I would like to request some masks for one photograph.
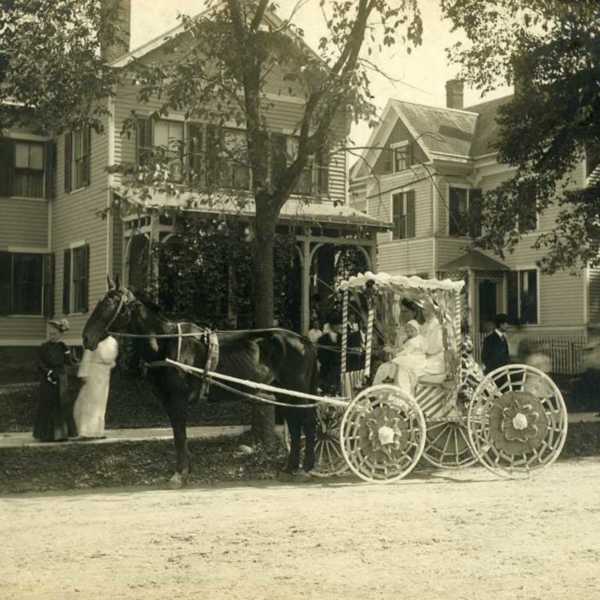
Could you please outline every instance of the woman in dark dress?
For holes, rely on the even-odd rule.
[[[38,352],[39,362],[38,366],[41,374],[39,403],[34,423],[33,436],[36,440],[46,442],[63,441],[68,438],[68,423],[69,417],[68,410],[67,379],[66,366],[72,363],[69,349],[62,340],[64,334],[69,328],[69,322],[65,319],[58,321],[49,321],[49,327],[48,341],[42,344]]]

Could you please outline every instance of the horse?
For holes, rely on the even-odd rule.
[[[192,461],[187,442],[186,426],[188,405],[202,384],[199,379],[165,362],[169,359],[204,370],[209,363],[211,351],[210,339],[216,337],[218,344],[218,364],[212,369],[219,373],[259,383],[273,385],[290,390],[316,395],[318,390],[318,363],[315,349],[308,339],[294,332],[280,328],[217,332],[209,334],[207,329],[190,322],[181,323],[175,322],[166,317],[161,309],[142,293],[123,286],[107,276],[108,290],[98,303],[86,323],[82,335],[84,348],[94,350],[100,341],[111,333],[137,336],[135,345],[140,358],[154,367],[147,369],[147,375],[152,381],[171,422],[176,456],[176,469],[170,480],[171,487],[182,487],[188,481],[192,468]],[[303,468],[307,474],[315,465],[316,413],[315,407],[305,407],[314,402],[285,395],[281,400],[287,404],[304,404],[304,407],[286,406],[282,412],[290,433],[290,445],[285,472],[294,474],[299,470],[301,436],[304,431],[305,441]]]

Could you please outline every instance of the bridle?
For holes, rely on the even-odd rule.
[[[131,303],[131,300],[127,297],[130,292],[126,289],[121,291],[119,303],[115,312],[107,324],[105,328],[106,333],[110,334],[110,328],[116,320],[120,315],[123,308]]]

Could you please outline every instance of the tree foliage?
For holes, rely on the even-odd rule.
[[[159,266],[158,270],[157,293],[162,307],[176,317],[184,317],[216,329],[248,328],[252,326],[253,313],[252,266],[251,242],[248,238],[249,230],[245,222],[229,217],[208,217],[196,215],[179,216],[174,234],[168,241],[153,246]],[[296,252],[293,236],[278,234],[275,240],[276,246],[274,272],[274,312],[279,321],[285,321],[288,314],[288,297],[289,278]]]
[[[281,20],[274,15],[277,5],[267,0],[206,0],[207,10],[197,17],[181,17],[183,32],[165,43],[171,57],[151,62],[140,60],[131,65],[142,103],[160,97],[161,104],[155,116],[166,115],[173,111],[182,111],[187,119],[212,123],[218,126],[234,123],[244,131],[244,140],[235,147],[220,144],[219,157],[247,168],[251,171],[251,188],[246,194],[222,189],[218,177],[199,185],[198,173],[191,171],[186,178],[186,190],[200,192],[203,202],[212,205],[221,201],[231,210],[232,205],[241,209],[254,202],[254,266],[255,322],[257,326],[271,326],[273,319],[273,255],[275,228],[281,210],[316,155],[326,153],[342,139],[332,139],[336,119],[340,120],[344,137],[344,123],[349,119],[372,118],[375,113],[369,90],[369,56],[380,47],[399,42],[401,36],[408,45],[421,42],[421,21],[416,0],[359,0],[355,2],[320,2],[328,33],[320,39],[317,53],[303,43],[303,31],[291,19]],[[270,168],[271,145],[269,115],[278,94],[304,97],[303,112],[295,127],[296,148],[279,161],[276,169]],[[160,158],[125,181],[134,192],[124,195],[132,201],[149,198],[158,188],[170,195],[181,195],[182,186],[169,181],[168,170],[160,168]],[[274,75],[280,83],[277,89],[270,82]],[[131,120],[125,125],[131,127],[135,121]]]
[[[115,41],[119,36],[116,4],[99,0],[0,0],[0,130],[14,124],[32,125],[43,131],[59,132],[66,128],[89,124],[100,130],[102,126],[102,117],[106,111],[106,102],[98,102],[110,95],[117,73],[106,64],[101,54],[102,47]]]
[[[469,45],[456,44],[449,52],[451,58],[462,66],[461,76],[485,93],[500,84],[515,84],[514,97],[499,108],[500,134],[498,144],[499,160],[516,167],[515,176],[484,196],[483,217],[487,230],[478,243],[501,254],[514,248],[522,233],[515,225],[515,216],[523,212],[525,197],[533,198],[539,213],[543,213],[554,203],[558,203],[559,211],[555,230],[538,235],[535,246],[546,250],[540,266],[548,272],[585,265],[588,261],[599,262],[598,245],[600,230],[600,188],[596,183],[583,188],[574,170],[588,152],[588,166],[597,164],[597,150],[600,145],[600,4],[595,0],[442,0],[443,13],[459,28],[466,32]]]

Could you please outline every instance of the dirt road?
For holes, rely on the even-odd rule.
[[[460,472],[438,471],[416,474],[406,481],[384,487],[351,480],[330,484],[265,484],[183,490],[107,490],[102,492],[0,497],[0,597],[6,600],[176,599],[180,598],[241,599],[392,599],[597,600],[600,596],[600,459],[559,462],[532,481],[502,481],[478,467]]]

